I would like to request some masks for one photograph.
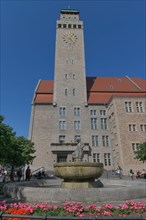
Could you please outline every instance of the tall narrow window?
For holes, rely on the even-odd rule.
[[[96,116],[96,110],[90,110],[90,115],[92,116]]]
[[[102,143],[104,147],[109,147],[110,145],[109,140],[109,136],[107,135],[103,136],[102,137]]]
[[[93,153],[93,162],[100,162],[100,154],[98,153]]]
[[[74,107],[74,116],[80,116],[80,107]]]
[[[107,129],[107,118],[102,118],[100,119],[101,121],[101,129]]]
[[[129,124],[129,131],[136,131],[136,124]]]
[[[91,118],[91,129],[95,129],[93,130],[97,129],[97,118]]]
[[[79,130],[81,128],[80,121],[74,121],[74,128],[75,130]]]
[[[66,59],[66,64],[69,64],[69,59]]]
[[[67,96],[67,87],[65,90],[65,96]]]
[[[59,123],[59,129],[61,130],[65,130],[66,128],[66,121],[64,120],[60,120]]]
[[[65,141],[65,136],[64,135],[60,135],[59,138],[59,143],[64,143]]]
[[[66,107],[62,107],[62,105],[59,110],[60,117],[61,116],[65,116],[66,114]]]
[[[146,132],[146,124],[142,124],[141,123],[140,128],[142,132]]]
[[[104,153],[104,165],[107,166],[111,166],[111,154],[109,153]]]
[[[141,102],[136,102],[136,108],[137,112],[144,112],[143,105],[143,103]]]
[[[101,116],[105,116],[106,114],[106,110],[100,110],[100,114]]]
[[[133,111],[132,108],[132,103],[130,102],[125,102],[125,111],[128,112],[132,112]]]
[[[73,96],[75,96],[75,89],[73,89]]]
[[[139,145],[141,144],[137,143],[132,143],[132,148],[133,152],[137,151],[139,149]]]
[[[107,153],[108,159],[108,165],[111,166],[111,154],[109,153]]]
[[[98,145],[98,135],[93,135],[92,138],[92,146],[97,147]]]

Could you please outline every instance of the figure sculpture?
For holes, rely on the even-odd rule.
[[[85,146],[81,141],[80,139],[77,139],[77,144],[78,142],[76,150],[72,153],[72,158],[76,161],[82,161],[83,157],[83,149]]]

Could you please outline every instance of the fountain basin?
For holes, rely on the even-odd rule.
[[[143,199],[145,202],[146,194],[145,185],[145,181],[140,179],[132,181],[128,177],[128,180],[124,179],[108,179],[100,178],[100,181],[103,183],[104,187],[83,189],[68,189],[60,187],[62,180],[58,178],[54,179],[48,179],[44,180],[32,179],[30,181],[26,181],[14,182],[5,184],[3,188],[3,192],[5,196],[9,196],[15,200],[17,199],[29,202],[46,202],[58,204],[66,201],[88,203],[90,204],[95,203],[101,205],[105,203],[120,203],[126,200],[132,200],[136,199],[137,201]]]
[[[56,176],[63,179],[62,186],[64,188],[85,188],[96,187],[96,185],[94,181],[94,179],[97,179],[102,175],[103,171],[103,165],[102,163],[90,162],[65,162],[61,163],[56,163],[54,166],[54,170],[55,176]]]

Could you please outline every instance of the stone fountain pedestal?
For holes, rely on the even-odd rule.
[[[82,189],[89,188],[98,187],[98,185],[96,181],[95,183],[95,179],[97,179],[102,175],[103,171],[103,165],[102,163],[90,162],[61,162],[63,163],[58,163],[54,164],[54,172],[55,176],[56,176],[63,179],[63,181],[61,185],[62,188],[75,189]]]

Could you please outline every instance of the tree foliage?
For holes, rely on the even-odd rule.
[[[3,123],[4,117],[2,116],[0,116],[0,164],[10,164],[13,166],[19,167],[19,166],[31,163],[35,157],[33,154],[35,153],[34,147],[33,146],[34,144],[29,140],[23,137],[24,136],[17,137],[16,134],[11,127]]]
[[[145,141],[142,145],[141,143],[138,149],[135,153],[135,159],[137,159],[144,162],[146,161],[146,143]]]

